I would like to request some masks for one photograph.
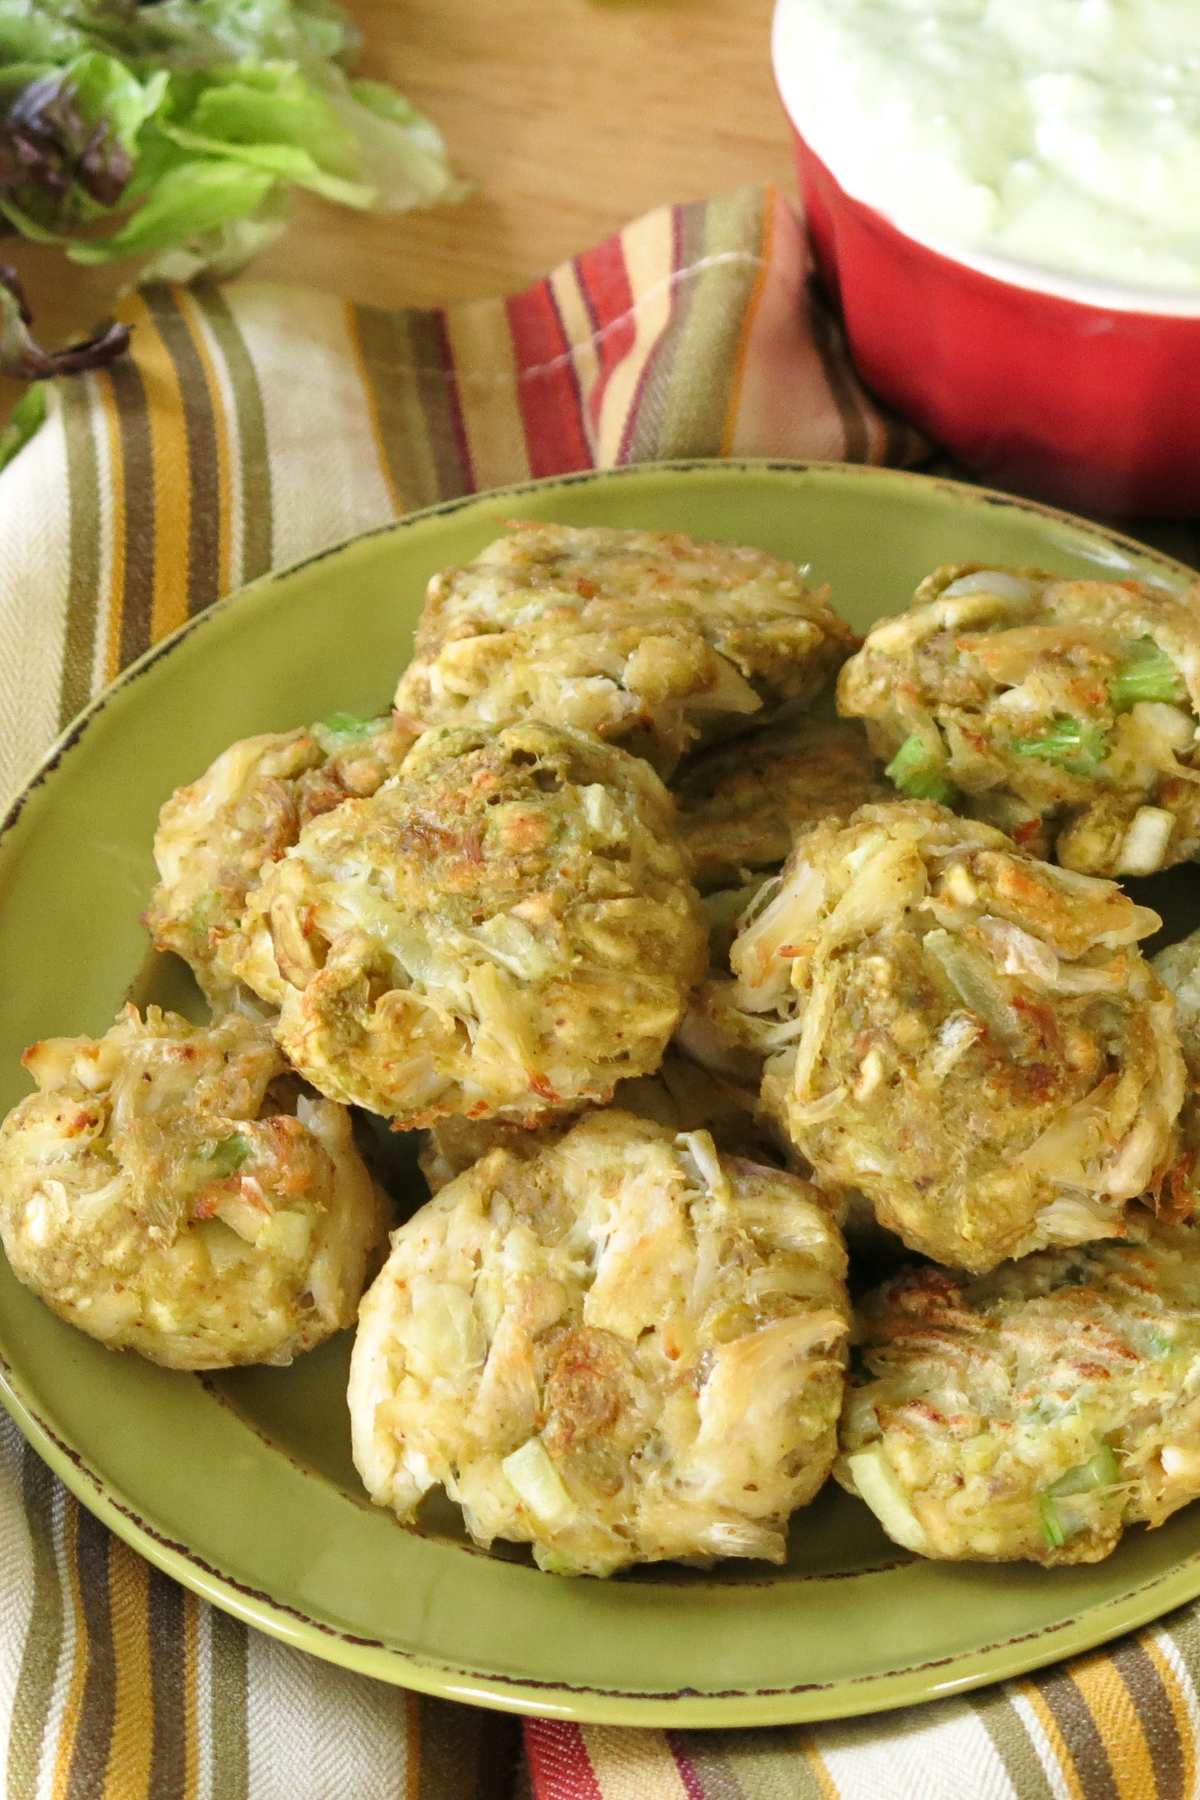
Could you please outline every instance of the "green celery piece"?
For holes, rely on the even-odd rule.
[[[910,797],[935,800],[947,805],[953,804],[955,789],[944,775],[945,761],[936,757],[922,738],[914,734],[908,737],[886,767],[885,773],[895,786]]]
[[[1151,637],[1145,636],[1131,645],[1109,684],[1109,696],[1116,711],[1127,710],[1139,702],[1179,703],[1187,698],[1186,686],[1180,673],[1170,658]]]
[[[1013,738],[1011,749],[1019,756],[1037,758],[1055,763],[1071,773],[1092,776],[1108,754],[1107,735],[1099,724],[1063,715],[1057,715],[1045,731],[1032,736]]]
[[[343,744],[362,740],[383,729],[388,724],[388,714],[366,719],[345,711],[337,711],[320,721],[315,728],[324,736]]]
[[[250,1158],[252,1147],[250,1140],[242,1134],[234,1133],[214,1144],[203,1153],[205,1162],[209,1164],[213,1178],[223,1179],[237,1172]]]
[[[1050,1547],[1061,1547],[1065,1542],[1068,1535],[1054,1500],[1044,1493],[1039,1496],[1039,1511],[1044,1538]]]
[[[1065,1519],[1057,1504],[1057,1500],[1114,1486],[1120,1482],[1120,1469],[1115,1453],[1108,1444],[1102,1444],[1099,1450],[1086,1462],[1067,1471],[1038,1495],[1038,1504],[1043,1534],[1050,1547],[1059,1547],[1082,1526]]]
[[[1069,1470],[1048,1487],[1045,1494],[1052,1498],[1064,1497],[1114,1485],[1120,1481],[1120,1469],[1114,1452],[1108,1444],[1104,1444],[1088,1461]]]

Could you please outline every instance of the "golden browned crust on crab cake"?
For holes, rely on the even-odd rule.
[[[784,1161],[779,1145],[768,1126],[757,1116],[757,1092],[722,1079],[681,1056],[668,1053],[655,1074],[622,1081],[613,1092],[613,1107],[670,1128],[674,1132],[708,1130],[720,1151],[776,1166]],[[540,1127],[528,1128],[498,1118],[478,1119],[450,1116],[435,1123],[427,1134],[417,1161],[433,1194],[497,1147],[521,1158],[530,1158],[578,1124],[580,1115],[566,1115]]]
[[[407,1520],[430,1489],[444,1487],[481,1545],[500,1538],[530,1543],[541,1568],[605,1576],[636,1561],[737,1556],[783,1561],[787,1518],[822,1486],[835,1450],[848,1318],[844,1247],[817,1195],[789,1174],[718,1154],[708,1133],[682,1134],[616,1110],[592,1115],[529,1161],[494,1150],[393,1234],[390,1260],[362,1303],[348,1386],[355,1462],[372,1498]]]
[[[684,840],[693,857],[696,883],[702,893],[743,885],[755,871],[774,871],[784,862],[799,831],[832,815],[845,816],[865,802],[890,798],[892,792],[869,745],[864,730],[858,722],[805,717],[709,750],[689,763],[673,782]]]
[[[644,755],[665,775],[696,742],[813,697],[858,641],[795,565],[752,548],[691,539],[680,534],[525,523],[492,544],[466,567],[442,571],[430,584],[413,657],[397,688],[396,706],[433,724],[504,724],[536,718],[592,731]]]
[[[736,1003],[755,1021],[769,1021],[780,1043],[765,1067],[763,1097],[823,1184],[865,1192],[885,1225],[934,1260],[980,1272],[1044,1246],[1120,1235],[1127,1201],[1158,1188],[1174,1160],[1185,1079],[1170,997],[1136,947],[1160,922],[1114,885],[1026,857],[997,831],[922,801],[864,807],[844,825],[818,826],[801,838],[779,881],[768,886],[732,948]]]
[[[130,1005],[102,1038],[52,1038],[31,1046],[24,1059],[40,1090],[17,1104],[0,1127],[0,1233],[13,1272],[63,1318],[112,1348],[132,1349],[166,1366],[197,1370],[254,1362],[284,1363],[353,1323],[371,1259],[383,1243],[386,1221],[382,1201],[356,1151],[346,1110],[299,1088],[266,1029],[232,1012],[209,1028],[149,1007],[144,1021]]]
[[[1168,1181],[1168,1197],[1174,1212],[1181,1217],[1200,1212],[1200,929],[1165,949],[1153,959],[1152,966],[1174,998],[1179,1037],[1188,1073],[1188,1091],[1181,1116],[1181,1155]]]
[[[1058,578],[1040,572],[951,565],[938,570],[921,585],[908,612],[878,623],[838,679],[840,712],[866,721],[874,745],[902,792],[955,804],[1003,829],[1029,849],[1080,871],[1102,875],[1143,875],[1200,856],[1200,588],[1180,596],[1153,585]]]
[[[366,721],[339,713],[311,728],[256,736],[233,743],[196,781],[177,789],[161,809],[153,850],[160,877],[144,920],[159,950],[174,952],[190,964],[210,999],[225,999],[235,982],[231,966],[241,947],[237,936],[247,896],[265,868],[295,843],[305,823],[353,796],[367,796],[398,771],[417,733],[392,715]]]
[[[667,792],[646,763],[583,732],[530,722],[500,730],[481,727],[430,731],[418,742],[397,781],[312,822],[250,897],[239,977],[280,1011],[278,1037],[293,1065],[328,1096],[364,1106],[410,1128],[453,1113],[537,1122],[546,1114],[609,1098],[617,1080],[655,1068],[704,963],[704,925]]]
[[[835,1476],[870,1505],[891,1538],[928,1557],[985,1560],[1029,1559],[1046,1565],[1097,1561],[1112,1552],[1127,1525],[1143,1520],[1154,1526],[1200,1494],[1200,1234],[1194,1226],[1159,1226],[1143,1214],[1126,1241],[1042,1251],[979,1279],[960,1278],[938,1268],[911,1269],[888,1283],[857,1310],[859,1357],[864,1367],[848,1389]]]

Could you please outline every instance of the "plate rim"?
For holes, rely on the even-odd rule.
[[[545,1683],[444,1663],[396,1645],[357,1638],[209,1565],[197,1551],[161,1533],[124,1491],[56,1432],[25,1392],[17,1371],[0,1355],[0,1403],[33,1448],[87,1509],[152,1564],[207,1601],[280,1641],[344,1668],[426,1694],[517,1715],[617,1726],[716,1728],[808,1723],[866,1715],[939,1700],[1038,1669],[1110,1641],[1200,1594],[1200,1550],[1120,1595],[1091,1605],[1073,1619],[931,1664],[795,1687],[689,1691],[603,1689],[561,1681]],[[352,535],[242,584],[148,648],[89,701],[36,761],[0,819],[0,846],[9,838],[32,796],[50,779],[111,701],[190,637],[243,600],[360,545],[483,504],[570,487],[615,484],[673,476],[814,475],[819,479],[947,491],[960,504],[1004,507],[1082,532],[1192,585],[1200,576],[1185,562],[1114,527],[1051,505],[951,477],[870,464],[765,457],[670,459],[535,478],[444,500]]]

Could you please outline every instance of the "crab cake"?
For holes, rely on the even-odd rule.
[[[858,641],[794,565],[752,548],[698,541],[678,534],[527,523],[487,547],[472,564],[437,574],[430,583],[412,662],[398,683],[396,706],[432,724],[508,724],[530,717],[589,730],[645,756],[666,776],[695,742],[811,699]]]
[[[656,1074],[620,1082],[612,1097],[614,1107],[671,1128],[673,1132],[707,1130],[713,1137],[718,1149],[777,1166],[782,1160],[778,1147],[756,1116],[757,1093],[721,1079],[685,1058],[668,1053]],[[472,1120],[456,1115],[437,1122],[429,1132],[417,1161],[433,1194],[497,1147],[520,1157],[530,1158],[579,1123],[579,1115],[569,1115],[539,1128],[524,1128],[499,1119]]]
[[[778,870],[801,830],[832,815],[845,816],[866,802],[890,798],[891,792],[859,723],[807,717],[710,750],[689,763],[674,783],[684,840],[693,857],[696,884],[702,893],[743,886],[752,873]]]
[[[484,1547],[499,1538],[531,1543],[539,1566],[556,1572],[607,1575],[636,1561],[740,1556],[783,1561],[787,1518],[822,1486],[836,1448],[848,1315],[841,1239],[812,1190],[794,1176],[718,1154],[708,1133],[682,1134],[616,1110],[590,1116],[530,1160],[494,1150],[393,1234],[390,1259],[363,1301],[348,1385],[354,1458],[372,1499],[409,1520],[428,1491],[439,1486],[462,1508],[468,1531]]]
[[[1044,1251],[973,1281],[933,1268],[905,1271],[867,1301],[857,1317],[864,1374],[848,1389],[836,1476],[868,1503],[891,1538],[928,1557],[985,1560],[1029,1559],[1046,1565],[1096,1561],[1111,1553],[1129,1523],[1158,1524],[1200,1494],[1200,1233],[1195,1226],[1158,1226],[1146,1216],[1127,1241]]]
[[[205,1369],[255,1362],[285,1363],[353,1323],[372,1255],[382,1245],[386,1228],[383,1203],[354,1147],[349,1117],[342,1108],[299,1089],[266,1029],[233,1012],[206,1029],[150,1006],[143,1021],[130,1005],[102,1038],[56,1038],[33,1045],[23,1057],[40,1090],[17,1104],[0,1127],[0,1236],[14,1273],[64,1319],[114,1349],[132,1349],[170,1368]]]
[[[1039,1248],[1121,1234],[1126,1201],[1156,1190],[1175,1159],[1185,1076],[1170,996],[1135,946],[1160,920],[1109,883],[1036,861],[991,828],[924,801],[862,807],[847,823],[816,827],[800,840],[778,883],[768,885],[734,945],[735,1001],[754,1021],[768,1021],[777,1046],[765,1065],[763,1096],[823,1185],[865,1192],[883,1224],[936,1261],[980,1272]]]
[[[239,741],[223,752],[197,781],[176,790],[161,810],[153,848],[160,878],[144,920],[158,949],[174,952],[191,965],[209,998],[224,998],[234,983],[229,963],[239,950],[237,935],[247,895],[265,868],[295,843],[306,820],[333,809],[349,797],[369,795],[398,770],[414,739],[414,731],[391,715],[364,721],[340,712],[306,730],[265,734]]]
[[[908,612],[877,624],[841,674],[837,696],[842,714],[863,718],[896,786],[909,795],[952,803],[1002,828],[1026,847],[1079,871],[1102,875],[1143,875],[1200,856],[1200,589],[1181,597],[1151,585],[1056,578],[1042,573],[954,565],[939,569],[921,585]]]
[[[1171,1176],[1170,1195],[1175,1210],[1184,1215],[1200,1210],[1200,933],[1200,929],[1182,941],[1170,946],[1153,959],[1153,967],[1174,998],[1178,1031],[1188,1073],[1188,1093],[1181,1116],[1182,1156]]]
[[[705,961],[705,931],[669,795],[646,763],[583,732],[531,722],[499,730],[481,727],[434,730],[419,740],[396,781],[311,822],[250,896],[238,976],[281,1012],[276,1034],[294,1067],[330,1098],[361,1104],[408,1129],[453,1113],[536,1123],[546,1114],[609,1098],[617,1080],[655,1068]]]

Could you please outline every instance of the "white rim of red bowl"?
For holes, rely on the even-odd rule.
[[[874,201],[871,196],[842,181],[834,157],[806,129],[794,71],[789,73],[788,41],[794,29],[793,19],[805,0],[776,0],[772,30],[772,61],[775,81],[785,112],[800,137],[849,198],[873,211],[900,235],[954,263],[1004,284],[1104,311],[1200,321],[1200,292],[1185,292],[1124,286],[1082,276],[1075,276],[1016,259],[971,250],[908,227]]]

